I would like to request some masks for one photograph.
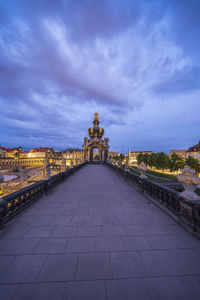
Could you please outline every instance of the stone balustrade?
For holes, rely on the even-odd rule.
[[[142,193],[153,202],[162,208],[168,213],[173,216],[176,220],[184,225],[188,229],[200,237],[200,201],[194,200],[189,200],[183,196],[183,194],[178,192],[163,185],[152,181],[147,178],[143,178],[133,173],[122,168],[109,163],[106,163],[107,166],[111,168],[127,181],[129,184],[133,185],[136,189]]]
[[[0,228],[8,221],[27,207],[29,206],[43,196],[43,195],[48,193],[54,186],[63,181],[69,176],[85,165],[85,163],[84,163],[73,167],[74,168],[68,168],[65,172],[61,172],[53,176],[52,176],[47,180],[42,180],[34,184],[6,196],[2,198],[0,198]]]

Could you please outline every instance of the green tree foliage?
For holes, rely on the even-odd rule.
[[[197,172],[200,173],[200,160],[199,162],[198,158],[195,158],[191,156],[189,156],[186,160],[186,164],[188,165]]]
[[[137,157],[137,162],[139,165],[142,161],[143,162],[151,167],[154,167],[158,169],[168,169],[170,164],[170,159],[168,155],[162,152],[158,152],[160,153],[144,154],[140,153]]]
[[[181,157],[175,153],[174,152],[171,156],[169,164],[169,167],[171,172],[176,171],[177,171],[182,168],[183,168],[185,164],[185,160]]]
[[[124,154],[120,154],[118,157],[119,160],[122,161],[123,161],[125,157]]]
[[[141,162],[144,162],[144,155],[142,153],[139,153],[138,157],[137,155],[137,162],[138,166]]]
[[[16,158],[19,158],[19,153],[17,152],[14,154]]]

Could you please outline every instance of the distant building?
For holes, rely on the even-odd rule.
[[[114,151],[110,151],[109,150],[108,155],[109,158],[114,156],[118,156],[121,154],[118,152]]]
[[[29,151],[27,155],[28,158],[41,158],[45,157],[49,154],[51,154],[55,151],[52,148],[42,147],[38,148],[35,148]]]
[[[200,161],[200,143],[197,144],[189,148],[186,152],[186,157],[189,158],[187,157],[191,156],[195,158],[198,158]]]
[[[140,153],[145,154],[149,154],[149,155],[153,153],[153,151],[138,151],[130,152],[129,150],[128,157],[128,162],[129,164],[133,164],[137,163],[137,157]]]
[[[20,146],[21,147],[14,148],[10,148],[0,147],[2,153],[3,151],[4,153],[6,158],[21,158],[22,154],[22,147]]]
[[[4,149],[2,148],[0,148],[0,158],[5,158],[6,154]]]
[[[169,156],[171,157],[171,155],[175,153],[176,154],[181,157],[181,158],[186,159],[186,150],[170,150],[170,152]]]

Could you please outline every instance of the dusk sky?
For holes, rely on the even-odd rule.
[[[93,113],[99,112],[100,126],[105,128],[105,136],[110,138],[110,149],[122,152],[123,146],[126,153],[129,146],[132,151],[148,150],[169,152],[170,149],[186,149],[200,141],[200,0],[194,0],[129,0],[0,0],[0,146],[16,146],[21,145],[25,148],[44,146],[51,146],[58,149],[64,149],[68,147],[82,147],[83,137],[87,135],[87,128],[92,125]]]

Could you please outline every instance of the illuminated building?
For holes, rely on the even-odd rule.
[[[41,158],[45,157],[49,154],[51,154],[55,151],[51,148],[41,147],[39,148],[35,148],[29,151],[27,155],[28,158]]]
[[[2,153],[4,151],[6,159],[7,158],[21,158],[22,154],[22,147],[20,146],[16,148],[10,148],[0,147]]]
[[[175,153],[176,154],[181,157],[181,158],[186,159],[186,150],[170,150],[170,152],[169,156],[171,157],[171,155]]]
[[[200,141],[199,143],[189,148],[186,152],[186,157],[189,158],[187,157],[191,156],[195,158],[198,158],[200,161]]]
[[[130,152],[129,150],[128,157],[128,163],[131,164],[137,164],[137,157],[141,152],[144,156],[144,154],[149,154],[149,155],[153,153],[153,151],[138,151]]]

